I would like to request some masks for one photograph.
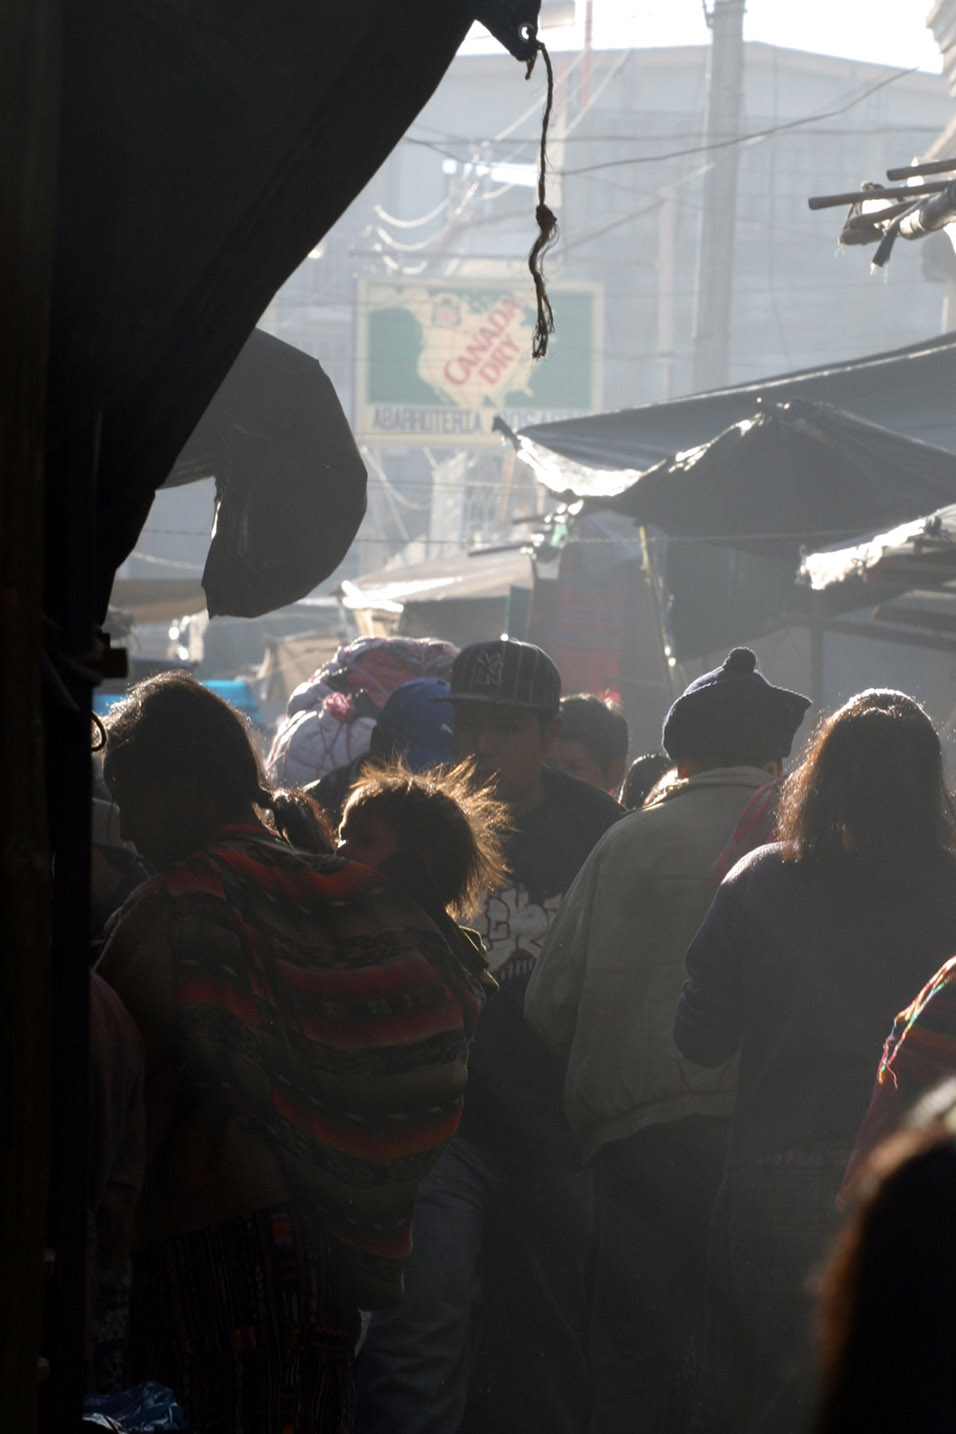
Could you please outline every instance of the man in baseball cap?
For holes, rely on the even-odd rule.
[[[560,675],[553,661],[542,649],[530,643],[504,638],[472,644],[463,649],[454,662],[451,677],[451,699],[458,702],[471,701],[518,707],[554,715],[558,712],[561,695]]]
[[[587,1424],[587,1264],[591,1185],[562,1112],[562,1075],[522,1018],[525,986],[560,902],[590,850],[624,811],[608,794],[545,763],[561,727],[559,670],[544,650],[527,642],[497,638],[463,648],[452,667],[449,697],[456,759],[473,758],[479,780],[490,784],[509,807],[513,826],[505,845],[511,877],[505,888],[487,894],[477,921],[500,990],[488,1000],[472,1046],[463,1121],[433,1172],[422,1185],[414,1216],[414,1249],[405,1267],[405,1297],[399,1306],[373,1315],[358,1367],[358,1427],[366,1434],[389,1434],[411,1428],[431,1434],[460,1428],[468,1405],[467,1426],[533,1434],[582,1434]],[[477,1352],[476,1375],[469,1389],[469,1359],[480,1255],[482,1326],[490,1335]]]
[[[508,638],[472,644],[460,651],[451,671],[450,698],[454,710],[453,729],[456,757],[475,759],[479,780],[493,783],[499,796],[520,816],[531,812],[544,801],[543,767],[560,730],[559,708],[561,693],[560,673],[550,657],[537,646]]]
[[[383,707],[376,729],[391,746],[393,752],[415,773],[451,763],[453,759],[451,712],[446,700],[450,692],[449,684],[439,679],[425,677],[411,680],[393,689]]]
[[[607,834],[587,860],[554,921],[527,990],[525,1016],[565,1065],[564,1108],[596,1172],[597,1247],[591,1345],[594,1400],[591,1429],[610,1434],[661,1428],[703,1295],[707,1229],[722,1171],[736,1080],[735,1063],[704,1071],[681,1056],[671,1033],[683,979],[685,953],[714,896],[713,868],[731,840],[737,857],[766,840],[773,820],[772,803],[760,802],[761,819],[741,822],[741,815],[777,776],[810,702],[800,694],[771,684],[758,670],[752,650],[735,648],[720,666],[691,682],[664,718],[662,744],[677,770],[676,779]]]

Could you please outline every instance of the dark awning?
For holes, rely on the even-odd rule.
[[[850,545],[808,553],[801,562],[800,575],[830,607],[869,608],[862,621],[835,624],[839,630],[851,630],[860,635],[878,635],[886,640],[951,651],[956,649],[956,505],[949,505],[934,513],[858,539]]]
[[[536,475],[556,493],[571,485],[583,495],[584,474],[569,475],[561,460],[567,459],[593,470],[632,469],[635,474],[690,447],[706,442],[731,425],[754,416],[760,401],[783,402],[795,398],[828,404],[893,431],[956,452],[956,333],[948,334],[903,348],[847,362],[809,369],[668,402],[528,427],[518,434],[522,454],[534,459]]]
[[[359,193],[430,96],[477,15],[523,59],[532,51],[539,0],[353,0],[347,7],[321,0],[264,5],[257,0],[208,0],[200,6],[157,5],[144,0],[80,0],[63,15],[58,215],[49,361],[47,536],[48,612],[59,622],[76,610],[77,585],[92,585],[94,612],[105,613],[114,571],[129,551],[153,497],[276,290]],[[96,479],[92,544],[76,528],[83,516],[76,492]],[[89,573],[77,571],[75,542],[93,556]]]
[[[612,509],[667,535],[658,559],[669,596],[667,615],[672,646],[679,659],[697,656],[811,616],[810,587],[797,581],[800,552],[912,518],[956,500],[956,455],[860,420],[827,405],[796,400],[765,404],[705,443],[636,475],[606,472],[584,484],[576,468],[568,498],[585,491],[584,510]],[[825,605],[832,612],[859,604],[851,594],[833,596]]]
[[[876,580],[902,589],[919,588],[956,581],[956,506],[950,505],[936,512],[898,525],[892,529],[858,538],[853,544],[808,553],[801,562],[801,574],[815,590],[827,590],[835,586]]]
[[[609,508],[661,529],[670,536],[722,543],[761,555],[797,561],[802,547],[818,546],[917,515],[956,500],[956,455],[899,435],[825,405],[793,399],[786,403],[765,403],[751,416],[729,427],[708,442],[650,468],[615,497],[586,497],[585,508]]]

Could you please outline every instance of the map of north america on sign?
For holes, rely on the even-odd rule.
[[[533,328],[526,309],[507,293],[495,298],[482,292],[469,299],[453,292],[442,293],[424,289],[404,292],[403,303],[417,319],[421,334],[421,350],[417,365],[418,376],[446,400],[465,407],[500,406],[508,392],[530,392],[529,381],[533,366],[531,347]]]
[[[599,398],[598,365],[594,356],[600,349],[599,294],[594,285],[552,286],[556,328],[545,360],[535,363],[531,353],[536,311],[531,285],[421,278],[417,281],[361,280],[358,291],[359,323],[355,427],[363,438],[406,438],[419,443],[501,443],[493,425],[498,415],[513,427],[594,411]]]

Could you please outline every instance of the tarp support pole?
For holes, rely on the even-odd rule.
[[[814,599],[811,603],[811,617],[809,625],[810,667],[810,696],[818,713],[822,710],[823,702],[824,662],[824,623],[817,603]]]

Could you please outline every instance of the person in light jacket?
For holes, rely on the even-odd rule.
[[[744,851],[768,838],[773,805],[762,800],[763,820],[739,824],[741,811],[776,780],[810,700],[766,681],[749,649],[737,648],[720,667],[695,680],[672,706],[663,726],[663,744],[677,775],[648,806],[630,814],[603,836],[570,889],[549,933],[526,993],[525,1016],[566,1066],[565,1105],[570,1122],[597,1174],[597,1233],[591,1349],[594,1400],[591,1428],[604,1434],[661,1427],[702,1294],[708,1219],[723,1165],[736,1076],[735,1063],[704,1071],[682,1058],[672,1040],[673,1015],[684,974],[684,953],[714,894],[714,867],[731,836]]]

